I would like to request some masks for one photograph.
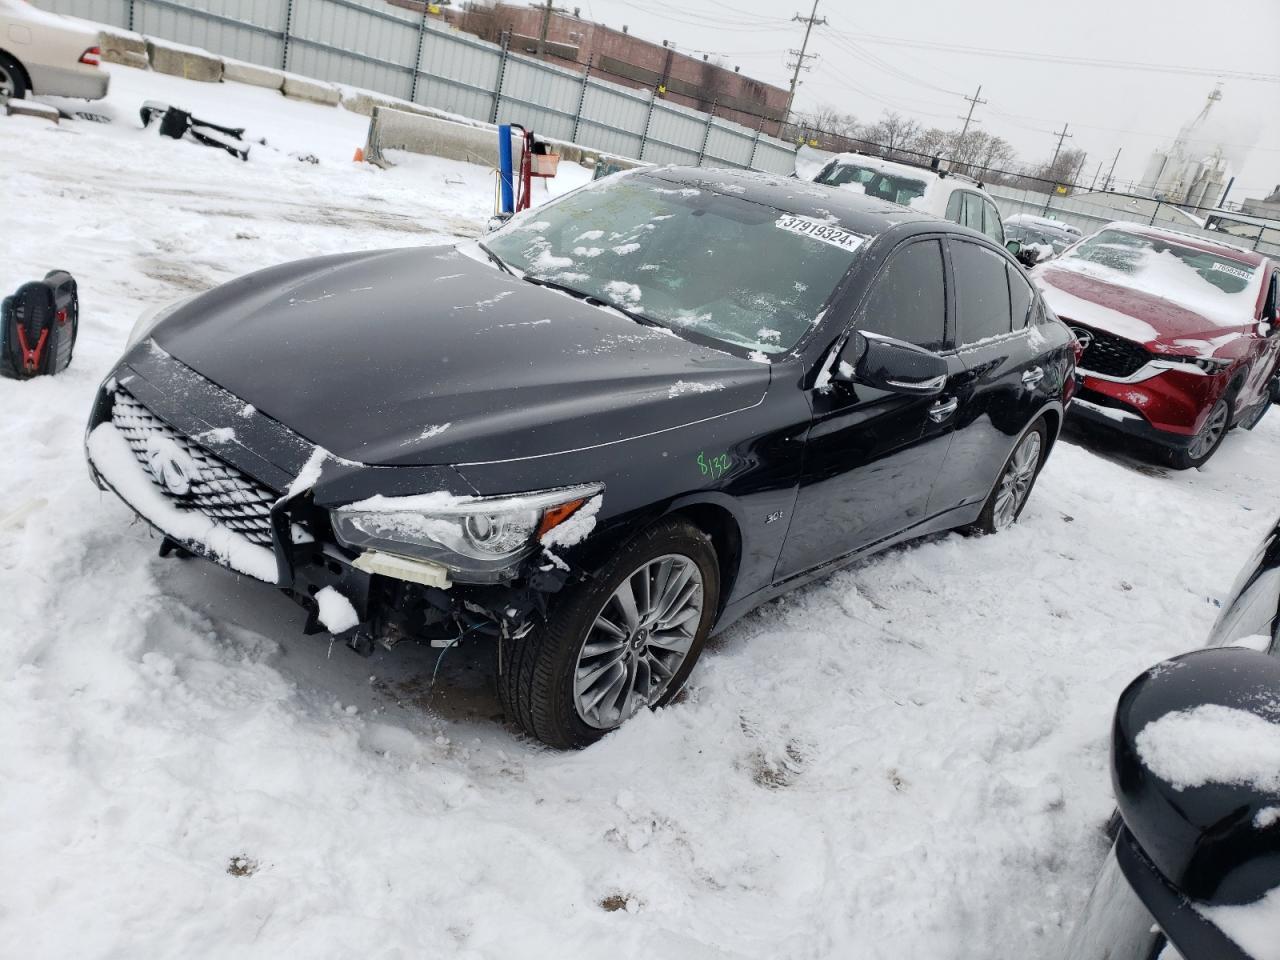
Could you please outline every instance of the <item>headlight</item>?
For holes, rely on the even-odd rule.
[[[369,548],[412,558],[432,560],[448,568],[457,581],[487,583],[510,579],[520,561],[535,551],[538,540],[575,515],[604,489],[600,483],[504,497],[463,498],[442,494],[402,497],[376,497],[331,511],[331,520],[337,541],[353,549]]]
[[[168,304],[150,308],[141,314],[131,329],[126,345],[126,350],[130,349],[137,343],[146,338],[156,326],[200,294],[196,294]]]

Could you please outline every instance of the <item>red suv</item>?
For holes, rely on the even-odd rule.
[[[1180,469],[1201,466],[1215,453],[1229,429],[1240,424],[1252,429],[1269,408],[1280,345],[1277,311],[1280,265],[1260,254],[1199,236],[1126,223],[1113,223],[1068,249],[1060,258],[1030,271],[1049,306],[1074,332],[1082,348],[1077,375],[1081,383],[1070,413],[1158,443],[1170,450],[1173,465]]]

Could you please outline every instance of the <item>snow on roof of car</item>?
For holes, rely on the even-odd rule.
[[[1053,269],[1069,271],[1115,287],[1129,289],[1182,306],[1217,326],[1235,328],[1251,323],[1262,286],[1263,271],[1257,268],[1264,259],[1248,251],[1187,234],[1117,221],[1069,249],[1063,256],[1053,262]],[[1151,243],[1125,243],[1121,236],[1136,237]]]
[[[1029,214],[1017,214],[1004,220],[1005,225],[1019,225],[1043,227],[1055,229],[1078,237],[1082,235],[1078,229],[1064,222],[1050,218]]]
[[[861,236],[875,236],[901,223],[937,219],[928,214],[886,201],[795,178],[754,171],[670,166],[640,170],[636,175],[652,177],[683,185],[741,197],[747,200],[765,204],[786,212],[836,223]]]
[[[982,185],[971,177],[945,170],[936,170],[930,167],[888,159],[869,154],[849,152],[839,154],[834,157],[834,162],[855,164],[880,171],[914,177],[927,183],[951,178],[977,187]]]

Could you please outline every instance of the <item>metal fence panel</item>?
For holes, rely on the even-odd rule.
[[[510,56],[504,72],[501,97],[496,118],[498,122],[516,122],[552,138],[565,140],[572,139],[575,125],[574,120],[582,87],[582,75],[521,57]]]
[[[122,28],[129,28],[129,0],[38,0],[37,6],[55,13],[77,17]]]
[[[650,106],[650,97],[648,93],[594,79],[589,80],[583,99],[582,114],[579,124],[578,142],[593,149],[622,156],[638,158],[641,150],[643,133]]]
[[[428,22],[423,35],[416,100],[420,104],[479,120],[489,121],[492,114],[503,54],[500,47]]]
[[[785,175],[789,175],[795,171],[796,145],[771,137],[762,136],[755,147],[753,169]]]
[[[382,92],[469,118],[522,123],[551,138],[574,141],[591,149],[652,162],[755,168],[790,174],[794,164],[794,146],[731,122],[664,100],[655,100],[651,90],[626,87],[531,58],[509,55],[503,48],[411,11],[386,4],[383,0],[35,0],[41,7],[118,26],[130,26],[148,35],[206,49],[215,54]]]
[[[722,121],[713,121],[707,135],[704,165],[711,166],[719,165],[744,168],[750,164],[752,149],[756,135],[751,131],[738,125]]]

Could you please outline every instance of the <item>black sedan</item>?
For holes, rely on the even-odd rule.
[[[881,548],[927,533],[970,525],[990,533],[1015,522],[1056,438],[1073,383],[1073,336],[1047,309],[1010,254],[978,233],[901,207],[816,185],[751,173],[662,168],[614,176],[522,216],[478,243],[330,256],[263,269],[139,322],[125,355],[100,390],[88,425],[87,452],[94,476],[162,534],[161,553],[198,554],[285,590],[312,609],[311,628],[331,630],[360,651],[414,637],[441,645],[487,637],[495,646],[500,694],[511,718],[553,746],[585,746],[642,709],[668,703],[688,677],[708,635],[770,598]]]

